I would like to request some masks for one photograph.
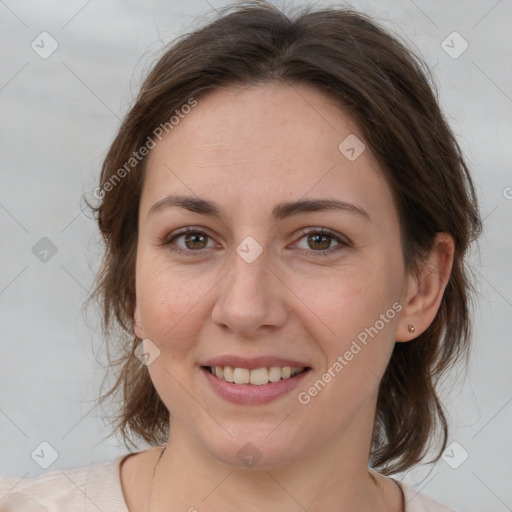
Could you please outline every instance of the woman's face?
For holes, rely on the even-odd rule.
[[[175,421],[207,452],[226,463],[241,465],[249,455],[269,467],[344,443],[346,450],[369,443],[379,382],[393,350],[407,284],[400,239],[399,219],[389,187],[369,149],[361,146],[362,135],[349,116],[321,93],[305,86],[272,85],[232,87],[208,93],[150,152],[141,202],[136,271],[136,334],[160,354],[148,368],[156,389]],[[207,366],[236,367],[233,378],[225,367],[220,378],[209,373]],[[282,366],[306,367],[308,371],[289,378]],[[341,202],[338,208],[313,208],[315,201]],[[251,379],[255,384],[225,381]],[[184,227],[194,232],[182,234]]]

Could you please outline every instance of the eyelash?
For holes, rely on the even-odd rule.
[[[306,236],[313,234],[326,236],[336,241],[339,245],[332,248],[318,251],[308,250],[302,250],[302,254],[311,255],[317,257],[329,256],[341,249],[345,247],[350,247],[349,243],[338,236],[331,230],[324,228],[318,228],[300,232],[300,240]],[[187,227],[176,233],[170,238],[167,237],[162,239],[159,245],[166,246],[171,251],[182,254],[197,256],[202,255],[205,249],[196,250],[186,250],[172,246],[172,242],[185,235],[194,234],[205,235],[209,240],[213,239],[207,233],[196,228]]]

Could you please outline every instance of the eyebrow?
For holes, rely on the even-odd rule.
[[[370,215],[361,207],[352,203],[333,199],[303,199],[301,200],[286,202],[282,202],[275,206],[272,211],[272,217],[276,220],[282,220],[286,218],[305,213],[323,211],[337,210],[359,215],[370,221]],[[222,211],[214,202],[196,197],[171,194],[153,204],[147,213],[149,217],[166,208],[175,207],[180,207],[189,211],[217,218],[221,220],[224,218]]]

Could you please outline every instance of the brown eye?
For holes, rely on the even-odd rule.
[[[172,251],[184,253],[193,253],[202,254],[208,247],[208,242],[212,240],[210,236],[204,232],[197,229],[187,228],[177,233],[173,236],[168,237],[162,244]]]
[[[329,231],[325,229],[310,230],[309,232],[303,232],[301,237],[296,244],[301,251],[309,255],[318,256],[328,256],[346,247],[350,246],[349,242],[345,241],[341,236]],[[300,241],[305,240],[305,243]],[[333,241],[336,244],[333,246]]]

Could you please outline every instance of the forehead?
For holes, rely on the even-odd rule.
[[[172,192],[195,195],[234,205],[244,201],[244,206],[269,205],[283,199],[298,199],[304,197],[339,197],[346,201],[372,203],[374,208],[389,208],[392,201],[391,192],[375,159],[367,148],[355,159],[347,157],[345,140],[359,153],[363,137],[356,123],[339,105],[319,91],[308,86],[279,84],[261,84],[256,86],[232,86],[210,92],[198,99],[197,104],[151,151],[148,162],[141,210],[148,210],[151,204]]]
[[[198,99],[198,105],[160,142],[152,153],[152,159],[172,153],[174,161],[201,163],[202,159],[209,158],[212,162],[237,163],[236,157],[241,157],[240,165],[262,161],[308,161],[316,159],[318,151],[311,151],[315,146],[327,157],[337,158],[339,153],[336,141],[358,130],[351,118],[319,91],[302,85],[269,84],[252,86],[234,85],[212,91]],[[190,150],[192,145],[197,151],[180,151],[185,147]]]

